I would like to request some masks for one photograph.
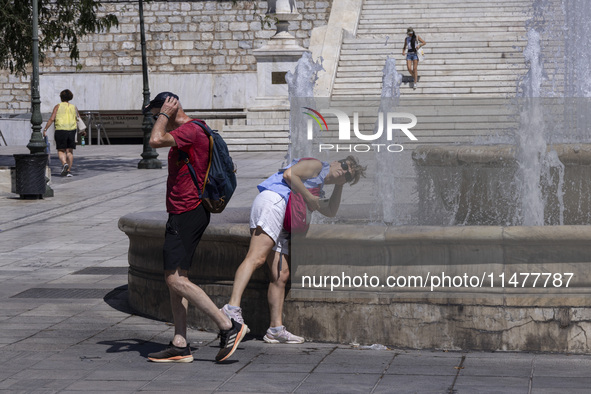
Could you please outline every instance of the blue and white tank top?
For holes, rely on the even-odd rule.
[[[287,202],[292,189],[283,178],[284,171],[299,162],[301,159],[294,159],[287,167],[274,174],[261,183],[257,187],[260,193],[265,190],[272,191],[279,194]],[[313,188],[320,188],[320,197],[324,198],[324,192],[322,189],[324,185],[324,181],[329,171],[330,163],[326,162],[322,162],[322,168],[320,172],[316,177],[307,179],[303,182],[305,187],[308,189]]]

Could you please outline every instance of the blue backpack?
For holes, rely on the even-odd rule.
[[[210,129],[203,121],[193,120],[192,123],[199,125],[208,137],[210,142],[209,153],[209,161],[202,190],[199,189],[198,182],[195,171],[189,160],[188,153],[179,150],[179,159],[183,161],[188,167],[191,176],[206,210],[212,213],[221,213],[228,203],[235,189],[237,184],[235,172],[236,168],[228,151],[227,145],[217,131]]]

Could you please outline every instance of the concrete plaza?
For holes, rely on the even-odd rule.
[[[225,393],[251,392],[400,393],[589,393],[591,385],[591,357],[583,355],[390,349],[372,350],[351,344],[307,343],[300,345],[268,345],[259,338],[247,337],[227,364],[214,363],[218,341],[215,333],[191,329],[189,336],[195,360],[192,364],[158,364],[148,362],[146,356],[169,342],[174,331],[170,324],[133,314],[126,301],[128,239],[116,226],[120,217],[131,212],[164,210],[166,170],[137,170],[141,146],[89,146],[75,150],[74,178],[59,178],[59,163],[54,154],[51,159],[52,181],[55,197],[42,200],[22,200],[10,193],[0,194],[0,390],[6,392],[135,392],[139,391]],[[248,207],[257,193],[255,185],[278,168],[283,160],[282,153],[238,153],[233,155],[238,166],[239,188],[230,205]],[[27,149],[1,147],[0,166],[12,165],[14,153],[27,153]],[[166,164],[166,150],[159,150],[161,160]]]

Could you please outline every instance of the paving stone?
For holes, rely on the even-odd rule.
[[[66,387],[63,392],[88,392],[88,390],[92,390],[94,392],[130,393],[135,392],[150,382],[148,381],[140,381],[129,379],[123,379],[119,380],[107,379],[109,380],[104,380],[99,383],[95,381],[83,380],[75,382]]]
[[[399,393],[437,393],[439,394],[448,392],[454,380],[454,376],[434,376],[430,374],[428,375],[385,375],[379,382],[375,389],[374,394]]]
[[[220,381],[200,379],[199,381],[188,381],[184,380],[172,381],[151,381],[141,388],[141,392],[154,392],[163,393],[167,392],[182,393],[213,393],[220,385]]]
[[[396,353],[389,351],[358,350],[354,349],[337,349],[326,357],[320,365],[316,368],[315,372],[322,373],[381,373],[386,370],[389,365],[395,357]]]
[[[456,367],[460,365],[461,358],[437,357],[438,358],[431,357],[397,356],[393,361],[385,374],[408,375],[435,375],[452,376],[457,373]]]
[[[532,373],[532,360],[528,359],[507,360],[504,357],[499,359],[477,358],[467,357],[462,366],[461,374],[464,376],[472,375],[493,376],[513,376],[530,377]]]
[[[298,393],[333,393],[358,392],[370,392],[378,382],[380,378],[381,374],[359,373],[330,373],[314,372],[301,384],[296,391]]]
[[[279,373],[275,372],[271,373],[255,372],[246,374],[238,374],[234,376],[227,382],[220,386],[219,390],[223,392],[267,392],[292,392],[308,375],[305,373],[295,373],[287,372]]]
[[[261,359],[265,361],[258,362],[255,360],[251,363],[246,366],[243,370],[244,373],[261,372],[266,372],[264,373],[273,372],[282,373],[287,371],[297,373],[310,373],[317,366],[312,363],[271,363],[266,360]],[[287,357],[289,359],[293,357]]]
[[[460,393],[465,392],[469,393],[474,392],[509,393],[527,393],[529,389],[529,378],[525,377],[503,377],[501,380],[499,377],[481,376],[462,376],[461,373],[454,385],[454,389]]]
[[[548,389],[561,390],[564,392],[570,392],[571,389],[585,389],[590,390],[591,386],[591,376],[582,377],[580,376],[546,376],[534,377],[532,387],[534,390],[539,389]]]
[[[581,376],[579,372],[582,369],[586,369],[587,371],[591,371],[591,358],[587,356],[549,355],[545,357],[536,356],[534,363],[534,378],[543,377],[579,377]]]

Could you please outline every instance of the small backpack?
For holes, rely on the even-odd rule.
[[[312,212],[308,212],[308,208],[302,195],[292,190],[290,193],[287,204],[284,218],[283,227],[288,233],[297,233],[302,234],[308,232]],[[320,196],[322,190],[320,187],[308,188],[308,190],[315,196]],[[298,162],[305,160],[318,160],[314,158],[301,158]]]
[[[187,165],[191,176],[206,210],[212,213],[221,213],[225,208],[234,192],[237,184],[235,172],[236,168],[228,151],[227,145],[221,136],[217,131],[211,129],[203,121],[193,120],[192,123],[199,125],[208,137],[210,142],[208,167],[206,172],[202,190],[199,189],[198,182],[195,171],[189,160],[188,153],[179,150],[179,159]]]

